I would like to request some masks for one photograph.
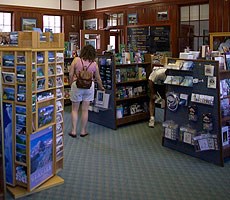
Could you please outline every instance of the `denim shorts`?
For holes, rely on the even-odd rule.
[[[94,99],[94,83],[93,81],[90,89],[85,89],[77,88],[76,83],[77,82],[73,82],[71,86],[70,96],[70,100],[73,102],[89,101],[93,101]]]

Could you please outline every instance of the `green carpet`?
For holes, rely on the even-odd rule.
[[[64,200],[145,200],[156,200],[160,199],[167,200],[191,200],[195,199],[210,200],[226,200],[230,198],[230,162],[225,162],[225,167],[221,167],[164,147],[161,144],[161,138],[163,130],[159,121],[154,128],[148,128],[147,122],[143,122],[131,125],[121,127],[116,130],[112,130],[92,123],[88,123],[88,131],[90,135],[84,138],[73,139],[67,135],[71,128],[70,121],[70,107],[65,107],[65,153],[64,168],[58,175],[65,180],[64,184],[28,196],[20,199],[43,200],[53,200],[57,199]],[[12,199],[11,195],[7,194],[7,199]]]

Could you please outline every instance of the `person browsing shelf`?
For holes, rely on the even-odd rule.
[[[74,138],[77,137],[77,124],[79,116],[79,108],[81,103],[81,122],[80,137],[84,137],[88,135],[88,133],[86,129],[88,120],[88,110],[90,103],[90,102],[94,100],[95,85],[94,80],[97,82],[99,89],[104,91],[105,90],[102,84],[102,81],[99,73],[99,69],[97,64],[95,60],[96,58],[96,52],[95,48],[91,45],[85,45],[81,50],[80,55],[79,57],[75,57],[71,64],[71,66],[69,72],[69,79],[71,87],[70,94],[70,99],[72,103],[71,118],[72,122],[72,126],[71,131],[69,135]],[[78,88],[76,84],[77,76],[78,73],[82,70],[84,66],[87,66],[87,71],[91,72],[93,75],[93,80],[90,88],[88,89]]]
[[[149,83],[150,93],[149,110],[150,116],[149,123],[149,127],[154,128],[155,122],[155,109],[156,91],[156,87],[155,83],[164,82],[164,81],[166,77],[165,71],[166,73],[166,68],[164,67],[154,67],[152,70],[151,74],[149,76],[148,85]]]

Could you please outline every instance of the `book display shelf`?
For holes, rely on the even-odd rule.
[[[116,81],[115,85],[116,101],[116,125],[119,126],[126,124],[149,119],[148,105],[149,101],[148,90],[148,79],[149,73],[151,69],[151,62],[143,62],[142,63],[120,64],[115,64]]]
[[[102,79],[102,83],[106,91],[103,93],[104,92],[98,90],[97,84],[95,84],[95,98],[94,102],[90,105],[89,116],[89,121],[102,125],[109,128],[116,129],[115,104],[115,91],[114,93],[115,88],[114,67],[114,56],[112,55],[98,55],[97,57],[97,61],[101,78]]]
[[[75,57],[65,57],[64,60],[64,101],[65,105],[69,104],[71,103],[70,98],[70,92],[71,86],[69,84],[69,70],[72,62],[74,58]]]
[[[51,41],[48,34],[45,41],[40,41],[41,36],[39,32],[18,32],[18,44],[13,46],[9,45],[0,47],[0,60],[2,72],[2,95],[3,103],[2,107],[3,119],[4,150],[5,164],[5,171],[7,188],[16,198],[27,195],[40,190],[60,184],[65,181],[56,174],[63,168],[64,159],[63,154],[64,149],[63,146],[63,131],[64,125],[63,121],[64,109],[64,34],[53,34]]]
[[[166,87],[166,97],[165,118],[163,124],[164,131],[162,139],[162,145],[198,158],[224,167],[224,162],[230,155],[229,118],[229,87],[228,83],[230,78],[230,73],[228,70],[220,69],[218,61],[208,60],[187,60],[175,58],[168,58],[166,65],[168,70],[166,72],[167,76],[165,81]]]
[[[2,109],[2,97],[0,100],[0,200],[1,200],[5,199],[6,183],[5,183],[4,162],[4,150],[2,128],[2,111],[1,113]],[[1,80],[3,79],[0,79],[0,96],[2,95],[1,90],[2,92],[1,85]],[[1,67],[0,69],[0,74],[1,72]]]
[[[96,103],[96,106],[94,105],[89,115],[89,120],[93,122],[101,124],[112,129],[116,129],[120,126],[138,121],[145,120],[149,118],[148,107],[149,98],[147,94],[148,84],[148,80],[147,78],[151,69],[151,63],[149,62],[138,63],[124,64],[115,64],[115,60],[113,55],[104,55],[99,57],[98,58],[98,62],[101,78],[107,94],[109,94],[109,103],[107,108],[102,109],[100,103]],[[96,101],[98,102],[97,96]]]

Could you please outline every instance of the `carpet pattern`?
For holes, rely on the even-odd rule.
[[[160,122],[157,122],[155,128],[149,128],[147,122],[143,122],[120,127],[116,130],[112,130],[96,124],[88,123],[88,131],[90,135],[83,138],[71,138],[68,134],[71,126],[70,113],[70,107],[65,107],[65,140],[64,169],[58,175],[64,179],[64,184],[21,198],[19,199],[38,200],[114,200],[175,200],[191,200],[200,199],[204,200],[229,199],[230,193],[230,162],[226,162],[224,167],[218,166],[167,148],[161,145],[161,138],[163,130]],[[6,199],[13,199],[9,193]]]

